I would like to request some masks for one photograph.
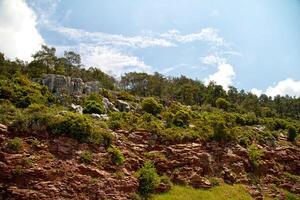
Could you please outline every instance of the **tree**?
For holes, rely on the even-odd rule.
[[[57,68],[58,60],[58,59],[55,54],[56,53],[56,49],[53,47],[47,47],[46,45],[42,45],[42,49],[36,53],[32,56],[34,60],[28,65],[27,70],[28,73],[30,77],[40,77],[42,74],[47,73],[51,73],[55,72],[55,68]]]

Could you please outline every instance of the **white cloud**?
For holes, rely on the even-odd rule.
[[[219,36],[218,31],[219,30],[212,28],[209,27],[201,29],[199,32],[184,35],[179,33],[179,31],[174,29],[169,31],[166,33],[161,34],[161,37],[168,39],[172,41],[175,41],[183,43],[198,41],[208,42],[214,45],[218,46],[227,45],[222,37]]]
[[[203,63],[209,65],[220,65],[226,63],[227,61],[226,59],[218,56],[213,55],[209,55],[204,57],[203,56],[202,61]]]
[[[27,5],[24,0],[1,0],[0,3],[0,49],[8,58],[12,59],[17,58],[28,61],[31,60],[31,55],[37,51],[44,42],[36,27],[36,18],[35,14]]]
[[[65,27],[57,25],[49,24],[48,23],[48,28],[49,28],[68,37],[68,39],[72,39],[76,41],[77,42],[92,43],[96,43],[99,45],[103,45],[122,46],[136,48],[143,48],[156,46],[165,47],[171,47],[176,45],[171,42],[161,38],[156,38],[149,36],[136,36],[130,37],[119,34],[110,34],[102,32],[90,32],[79,29]]]
[[[267,88],[265,93],[269,96],[273,96],[273,97],[277,95],[286,96],[284,95],[295,96],[300,97],[300,80],[298,81],[294,80],[290,78],[287,78],[287,79],[280,81],[274,86],[271,86]]]
[[[146,64],[136,56],[129,55],[115,49],[107,47],[93,46],[82,44],[74,47],[60,47],[59,49],[60,51],[73,49],[81,54],[83,63],[87,66],[91,66],[100,68],[100,69],[109,74],[119,77],[126,72],[133,71],[142,72],[146,72],[151,73],[152,67]]]
[[[256,95],[259,96],[263,93],[263,91],[256,88],[252,88],[250,91],[251,93]]]
[[[230,85],[234,84],[233,83],[233,78],[235,77],[235,73],[232,65],[228,63],[226,59],[215,55],[209,55],[207,56],[202,58],[202,62],[205,64],[210,65],[216,65],[217,67],[217,72],[208,76],[208,77],[204,79],[205,84],[208,84],[212,81],[219,85],[222,85],[225,90],[228,90]]]

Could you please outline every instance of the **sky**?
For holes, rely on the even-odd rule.
[[[58,55],[62,55],[64,51],[69,50],[75,51],[81,54],[83,64],[87,67],[91,66],[97,67],[113,76],[118,77],[127,72],[134,71],[152,73],[156,71],[166,76],[178,76],[182,75],[202,81],[206,84],[213,81],[221,85],[227,90],[230,85],[259,95],[264,93],[270,96],[281,95],[300,96],[300,0],[170,0],[42,0],[0,0],[0,50],[10,59],[17,58],[30,61],[33,53],[39,50],[42,44],[56,47]]]

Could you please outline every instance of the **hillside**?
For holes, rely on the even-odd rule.
[[[173,199],[172,195],[187,193],[197,195],[206,195],[214,198],[224,190],[233,195],[239,193],[249,199],[300,199],[300,148],[299,143],[300,121],[300,98],[285,96],[272,98],[265,95],[258,96],[232,88],[227,92],[220,86],[213,83],[207,85],[185,77],[175,78],[166,78],[159,74],[131,73],[124,75],[119,81],[95,68],[86,69],[64,57],[59,58],[52,54],[46,46],[29,63],[15,62],[0,58],[0,85],[0,199],[149,199]]]

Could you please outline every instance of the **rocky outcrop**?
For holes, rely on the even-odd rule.
[[[103,104],[105,108],[106,112],[112,111],[113,112],[119,111],[112,102],[110,102],[107,98],[103,97]]]
[[[93,92],[99,92],[102,87],[100,82],[98,81],[85,82],[80,78],[75,78],[62,75],[54,74],[45,74],[42,78],[36,79],[34,79],[34,81],[47,86],[50,92],[57,94],[60,94],[65,93],[71,95],[76,95],[89,94]]]
[[[136,193],[138,189],[138,182],[134,175],[146,160],[152,160],[158,173],[167,175],[175,183],[189,185],[196,188],[209,188],[224,182],[231,184],[240,183],[248,185],[249,193],[256,199],[262,199],[264,194],[280,199],[284,198],[281,190],[274,190],[270,185],[275,184],[279,187],[299,195],[300,191],[300,184],[295,180],[300,170],[300,150],[298,146],[291,145],[283,147],[261,146],[265,153],[262,162],[257,171],[253,171],[249,163],[249,159],[246,148],[234,143],[226,143],[197,141],[193,143],[177,143],[166,145],[159,143],[157,135],[141,130],[132,132],[121,130],[114,132],[114,145],[122,151],[126,159],[123,165],[117,166],[111,162],[110,156],[103,146],[82,143],[67,137],[58,137],[38,138],[40,141],[39,145],[32,145],[32,138],[22,136],[23,143],[22,150],[18,152],[7,151],[6,144],[13,134],[7,132],[5,125],[0,125],[0,181],[0,199],[112,199],[128,200],[131,193]],[[87,150],[91,152],[92,157],[89,163],[82,163],[81,158],[81,153]],[[162,192],[169,190],[169,185],[162,182],[155,191]],[[253,185],[253,181],[257,181],[259,178],[259,184]]]
[[[122,112],[129,112],[131,108],[129,104],[126,102],[122,100],[117,100],[116,105],[117,108]]]

